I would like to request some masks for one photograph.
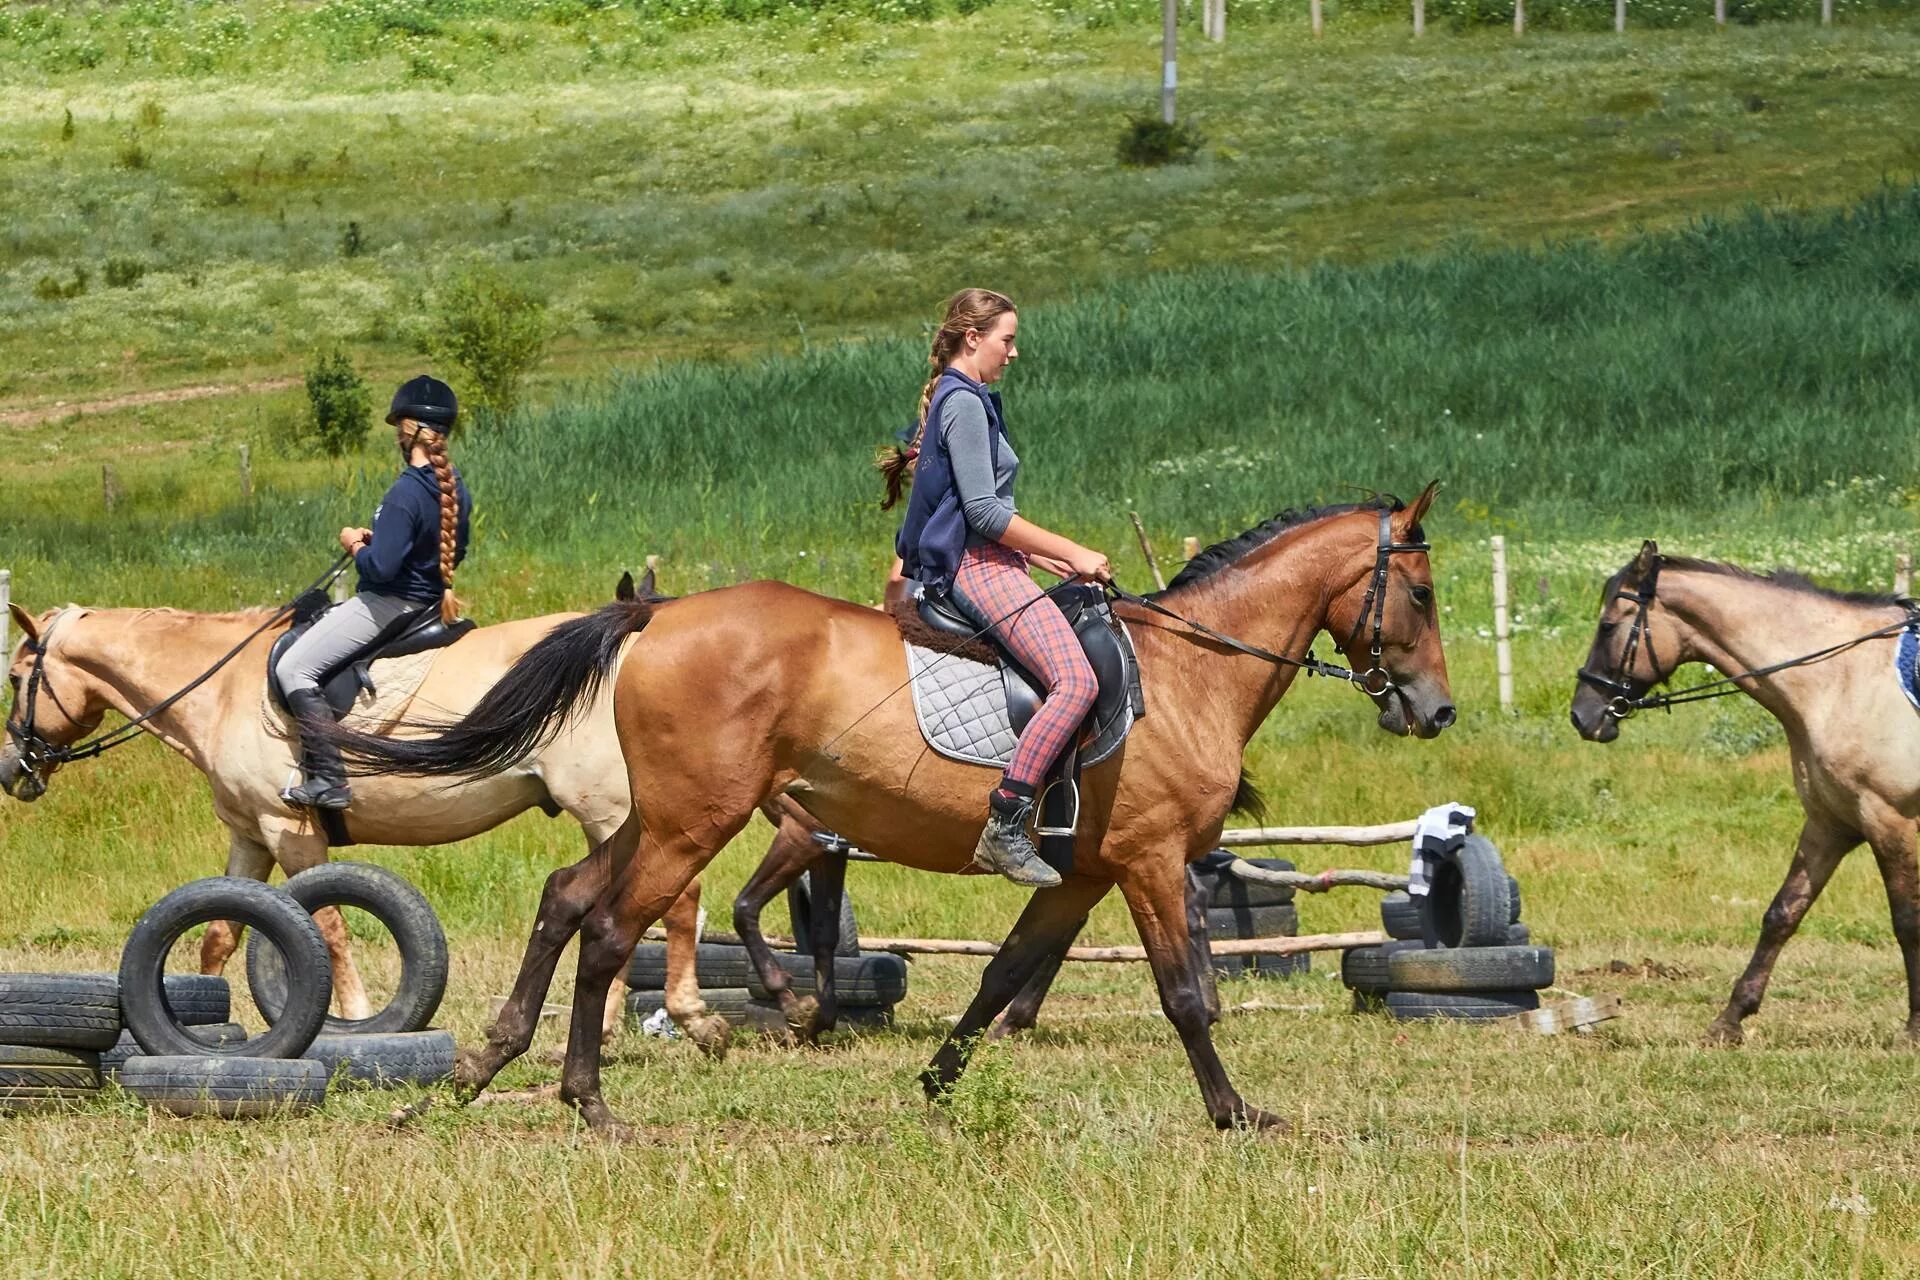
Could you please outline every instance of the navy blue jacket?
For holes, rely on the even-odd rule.
[[[359,590],[421,602],[438,601],[446,587],[440,572],[440,491],[431,465],[407,467],[396,479],[374,511],[371,541],[355,554]],[[460,564],[468,546],[471,498],[456,468],[454,472],[458,511],[454,563]]]
[[[896,551],[903,561],[903,574],[939,594],[949,590],[965,549],[968,527],[953,475],[943,433],[939,429],[941,406],[949,394],[975,394],[985,403],[991,430],[989,439],[997,471],[999,441],[1007,436],[1000,396],[951,367],[943,372],[929,403],[919,454],[915,462],[909,506],[896,540]]]

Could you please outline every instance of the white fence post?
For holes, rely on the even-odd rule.
[[[1492,558],[1492,581],[1499,705],[1503,712],[1511,712],[1513,708],[1513,685],[1508,606],[1508,580],[1504,536],[1494,535],[1490,538]]]
[[[1822,0],[1821,17],[1821,25],[1826,26],[1831,26],[1833,22],[1834,5],[1832,0]]]
[[[11,570],[7,569],[0,569],[0,654],[6,655],[6,659],[10,664],[12,652],[10,637],[11,616],[10,609]]]
[[[242,443],[238,448],[239,483],[243,504],[251,503],[252,495],[252,480],[249,445]]]
[[[1524,0],[1515,0],[1514,9],[1513,31],[1516,36],[1524,35],[1526,22]]]
[[[1911,552],[1900,552],[1896,557],[1896,563],[1893,586],[1894,595],[1905,597],[1910,594],[1912,583],[1913,557]],[[0,577],[0,601],[4,601],[4,579]]]
[[[1723,29],[1726,24],[1726,0],[1715,0],[1714,14],[1716,26]]]
[[[1417,37],[1423,36],[1425,29],[1425,0],[1413,0],[1413,34]]]
[[[1310,0],[1310,18],[1312,34],[1317,37],[1322,36],[1324,24],[1323,17],[1322,0]]]
[[[1615,29],[1617,34],[1624,34],[1626,29],[1626,0],[1615,0]]]

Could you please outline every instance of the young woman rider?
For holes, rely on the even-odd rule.
[[[424,374],[399,387],[386,420],[394,428],[404,467],[375,510],[371,528],[342,528],[339,537],[341,548],[354,554],[359,586],[354,596],[323,614],[283,655],[275,670],[289,707],[300,727],[331,721],[332,712],[318,683],[404,616],[438,604],[443,621],[452,622],[459,614],[451,583],[468,545],[471,499],[461,478],[448,459],[446,443],[459,411],[454,391],[445,383]],[[301,766],[306,781],[283,792],[283,798],[297,807],[346,809],[352,800],[338,751],[312,734],[302,732]]]
[[[1047,687],[1044,703],[1023,731],[1002,779],[989,795],[987,819],[973,861],[1021,885],[1045,887],[1060,883],[1060,875],[1042,860],[1027,830],[1037,787],[1089,712],[1097,692],[1095,677],[1065,616],[1027,574],[1032,564],[1058,576],[1111,580],[1107,557],[1019,516],[1012,498],[1019,460],[1008,439],[999,395],[989,390],[1016,356],[1017,311],[1008,297],[983,289],[967,289],[951,298],[929,354],[931,373],[922,394],[918,426],[910,447],[885,454],[880,464],[888,484],[883,510],[897,503],[910,465],[914,487],[896,545],[905,574],[930,592],[949,594]]]

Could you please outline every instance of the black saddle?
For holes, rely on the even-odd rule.
[[[374,660],[404,656],[450,645],[475,627],[473,620],[462,618],[448,625],[441,620],[437,604],[427,604],[394,620],[368,645],[322,676],[320,686],[336,718],[349,710],[362,690],[377,694],[369,669]],[[273,703],[283,711],[288,707],[277,674],[277,665],[287,648],[332,606],[318,591],[296,603],[293,626],[273,643],[268,656],[268,686]]]
[[[1056,763],[1042,790],[1037,827],[1042,858],[1064,874],[1071,870],[1074,833],[1079,815],[1080,742],[1094,740],[1130,713],[1135,720],[1146,713],[1136,654],[1101,588],[1084,583],[1055,589],[1050,594],[1080,641],[1098,684],[1098,693],[1082,729]],[[1044,685],[1009,654],[990,632],[983,632],[984,619],[975,619],[949,596],[923,592],[916,601],[920,620],[935,631],[990,641],[998,653],[1011,726],[1016,735],[1023,732],[1044,699]]]

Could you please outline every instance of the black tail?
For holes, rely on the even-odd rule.
[[[625,638],[644,627],[651,618],[651,606],[642,600],[607,605],[592,615],[563,623],[529,649],[493,686],[464,718],[451,723],[403,722],[403,728],[438,731],[424,738],[393,738],[359,733],[335,724],[324,735],[338,746],[352,775],[484,776],[503,772],[552,741],[582,703],[592,698],[615,667]]]
[[[1265,799],[1243,765],[1229,812],[1258,821],[1266,817],[1267,807]]]

